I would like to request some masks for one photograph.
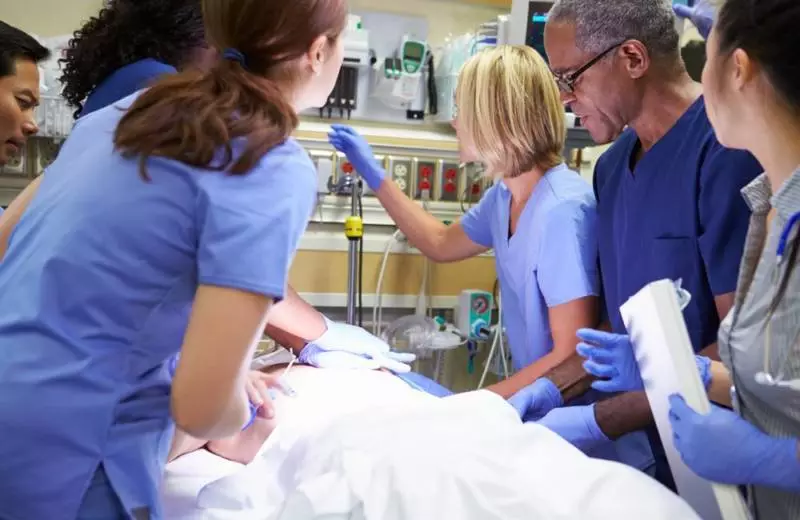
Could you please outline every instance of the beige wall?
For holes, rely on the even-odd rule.
[[[426,16],[430,22],[430,39],[433,44],[441,43],[449,34],[460,34],[474,29],[481,23],[509,10],[463,2],[442,0],[350,0],[351,9],[391,12],[405,15]],[[32,32],[40,36],[56,36],[70,33],[80,26],[81,22],[98,11],[102,4],[102,0],[0,0],[0,19],[27,31]]]
[[[0,0],[0,19],[10,24],[43,37],[56,36],[71,33],[80,26],[81,22],[98,11],[102,4],[102,0]]]

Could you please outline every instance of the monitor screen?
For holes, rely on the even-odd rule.
[[[423,47],[416,43],[409,43],[404,44],[404,58],[418,61],[421,60],[423,52]]]
[[[547,58],[544,46],[544,29],[548,14],[552,6],[552,2],[534,1],[530,1],[528,8],[528,14],[526,32],[526,44],[538,51],[547,62]]]

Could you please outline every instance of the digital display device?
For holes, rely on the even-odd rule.
[[[544,31],[547,18],[549,12],[552,7],[552,2],[535,1],[531,1],[528,6],[526,34],[525,39],[525,44],[535,49],[547,62],[547,57],[544,46]]]

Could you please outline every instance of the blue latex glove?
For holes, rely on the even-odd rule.
[[[800,460],[798,456],[798,440],[770,437],[732,411],[713,405],[710,415],[701,415],[690,408],[681,396],[673,394],[670,398],[670,422],[672,426],[674,444],[686,465],[702,478],[719,483],[735,485],[758,485],[793,492],[800,492]]]
[[[375,159],[372,149],[365,139],[352,128],[346,125],[333,124],[328,137],[331,144],[335,149],[345,154],[354,167],[357,173],[361,176],[372,191],[377,191],[386,176],[386,172]]]
[[[696,365],[698,370],[705,389],[707,392],[710,387],[712,382],[711,365],[712,362],[710,358],[703,356],[695,356]]]
[[[697,27],[698,31],[703,38],[707,39],[713,27],[714,13],[713,7],[707,2],[701,2],[694,7],[678,4],[673,4],[673,10],[678,17],[689,20]]]
[[[580,329],[577,333],[578,338],[582,341],[577,348],[578,353],[587,359],[583,366],[588,373],[603,379],[592,383],[592,387],[599,391],[606,392],[623,392],[641,390],[644,386],[634,354],[632,345],[628,336],[589,329]]]
[[[525,422],[538,420],[547,415],[550,411],[563,405],[563,399],[560,392],[553,382],[546,378],[541,378],[524,388],[512,396],[508,401],[517,411],[521,419]]]
[[[600,445],[611,442],[597,424],[594,411],[595,404],[584,406],[572,406],[555,408],[536,423],[553,431],[579,449],[585,452],[589,451]]]
[[[336,323],[325,318],[327,330],[321,337],[307,345],[299,354],[298,360],[302,363],[322,368],[357,369],[366,369],[371,370],[385,368],[395,373],[406,373],[410,371],[409,363],[413,362],[416,358],[415,354],[392,352],[387,343],[359,327],[342,323]]]

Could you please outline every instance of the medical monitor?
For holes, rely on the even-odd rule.
[[[547,60],[544,46],[544,29],[548,14],[553,5],[553,1],[547,1],[513,0],[512,7],[508,44],[524,44],[537,50]]]

